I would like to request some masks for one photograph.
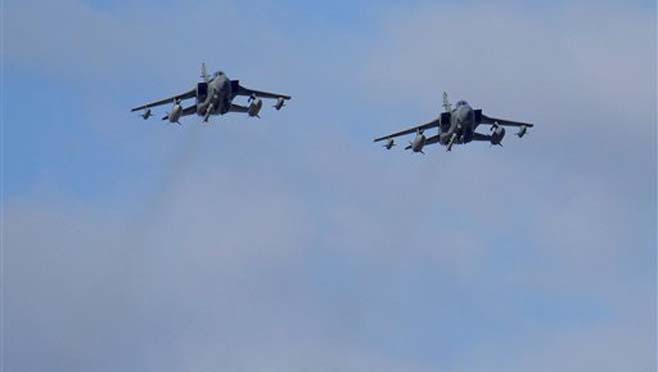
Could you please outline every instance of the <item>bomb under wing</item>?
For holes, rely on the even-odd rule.
[[[239,80],[230,80],[223,71],[218,71],[212,76],[208,75],[205,64],[202,64],[201,73],[202,81],[197,83],[195,87],[183,93],[131,109],[132,112],[146,110],[149,117],[151,108],[172,103],[172,107],[162,119],[174,123],[180,124],[181,118],[195,114],[203,118],[202,122],[208,122],[211,116],[225,115],[230,112],[245,113],[251,117],[259,117],[263,106],[263,99],[272,99],[276,100],[274,107],[277,111],[281,110],[291,98],[289,95],[256,90],[244,87]],[[248,106],[232,102],[239,96],[248,97]],[[192,100],[191,104],[183,105],[183,101]],[[148,118],[145,113],[142,117]]]
[[[389,142],[398,137],[416,133],[416,136],[405,149],[410,149],[414,152],[423,153],[424,146],[434,144],[446,146],[447,151],[451,151],[454,145],[461,145],[476,141],[485,141],[493,145],[501,146],[506,133],[505,127],[518,127],[520,131],[516,134],[520,138],[527,134],[528,129],[534,127],[533,123],[514,121],[487,116],[479,109],[474,109],[465,101],[459,101],[454,107],[450,104],[446,93],[444,93],[443,106],[445,110],[436,118],[426,123],[391,134],[374,139],[374,142],[385,141]],[[481,133],[476,130],[481,126],[489,125],[489,133]],[[428,130],[437,130],[435,135],[425,136]]]

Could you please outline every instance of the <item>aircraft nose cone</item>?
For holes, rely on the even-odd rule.
[[[474,115],[472,109],[469,107],[462,107],[458,113],[458,117],[461,122],[467,122],[471,120],[471,119]]]

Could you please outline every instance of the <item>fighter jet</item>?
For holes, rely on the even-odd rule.
[[[275,109],[280,110],[291,97],[286,95],[255,90],[243,87],[238,80],[230,80],[224,72],[218,71],[212,77],[207,74],[205,63],[201,66],[201,77],[203,81],[197,83],[193,89],[180,94],[131,109],[132,112],[146,110],[150,115],[150,108],[167,104],[172,104],[172,108],[161,120],[167,120],[171,123],[179,123],[180,118],[195,114],[203,118],[204,123],[208,122],[210,115],[223,115],[229,112],[247,113],[251,117],[258,117],[263,104],[261,98],[276,99]],[[238,96],[248,96],[248,106],[243,106],[232,102]],[[183,107],[181,102],[192,98],[195,102],[190,105]],[[148,115],[142,115],[146,120]]]
[[[513,121],[495,118],[484,115],[481,109],[473,109],[466,101],[460,100],[454,107],[449,103],[447,93],[443,93],[443,105],[444,111],[435,119],[427,123],[382,137],[376,138],[374,142],[385,141],[390,144],[395,137],[416,133],[416,136],[405,149],[424,154],[423,150],[424,146],[438,143],[447,147],[447,151],[451,151],[453,146],[457,144],[464,144],[474,141],[486,141],[493,145],[501,145],[506,132],[504,126],[520,128],[517,135],[520,139],[526,134],[528,129],[534,126],[530,123]],[[490,134],[475,132],[480,124],[489,125]],[[438,127],[438,133],[433,136],[425,137],[424,131]]]

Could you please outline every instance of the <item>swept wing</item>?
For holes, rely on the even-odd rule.
[[[441,116],[427,123],[411,128],[398,132],[385,136],[374,139],[374,142],[385,140],[418,132],[418,130],[422,132],[429,129],[441,126]]]
[[[281,94],[268,92],[250,89],[245,87],[241,86],[238,80],[235,80],[231,82],[232,84],[232,90],[234,95],[249,96],[254,95],[258,97],[263,98],[276,99],[281,98],[285,100],[290,100],[292,96]]]
[[[192,90],[167,98],[157,101],[153,102],[131,109],[132,112],[139,111],[144,109],[162,105],[195,97],[196,95],[196,89],[192,89]]]
[[[529,123],[513,121],[491,117],[482,114],[480,123],[483,124],[497,125],[506,126],[519,127],[524,126],[530,128],[534,126],[532,123]]]

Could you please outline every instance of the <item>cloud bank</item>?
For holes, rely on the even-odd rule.
[[[656,82],[655,18],[642,8],[584,4],[533,9],[511,2],[495,8],[485,4],[388,6],[374,15],[377,25],[360,34],[358,25],[293,32],[288,23],[301,4],[258,2],[256,12],[231,2],[156,7],[132,1],[121,7],[66,0],[56,6],[38,2],[6,4],[8,90],[16,86],[3,117],[11,143],[6,154],[10,191],[5,202],[5,361],[7,370],[303,371],[394,371],[655,370]],[[210,127],[168,128],[128,117],[126,108],[155,94],[173,92],[191,82],[201,59],[258,88],[289,90],[295,98],[286,112],[268,112],[262,123],[228,116]],[[438,147],[423,158],[383,151],[369,141],[375,135],[429,119],[437,113],[442,90],[496,115],[532,120],[538,125],[522,142],[510,137],[503,151],[476,145],[446,154]],[[21,114],[26,99],[46,111],[49,125]],[[44,92],[18,90],[19,80],[40,81]],[[198,35],[219,34],[218,28],[232,30],[214,45]],[[71,97],[56,97],[52,92],[71,92]]]

